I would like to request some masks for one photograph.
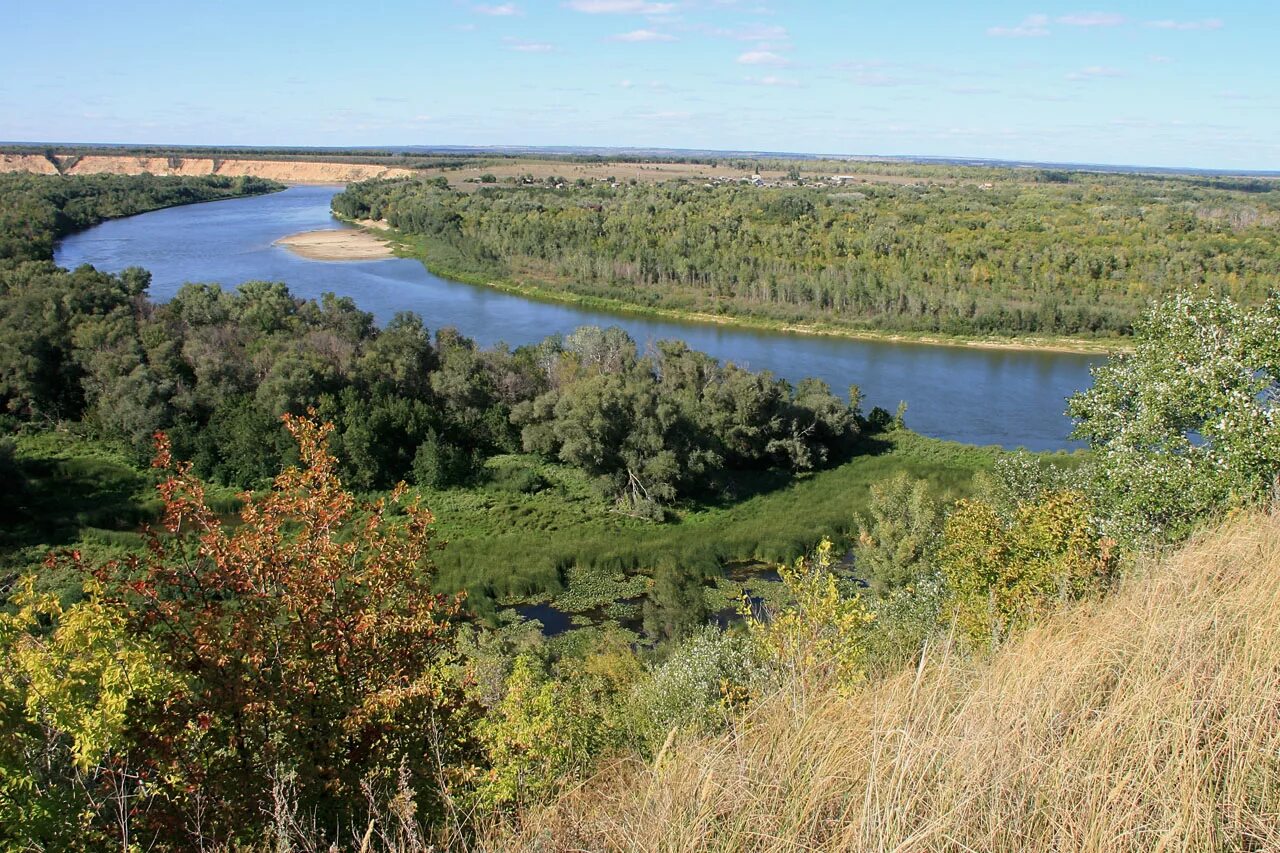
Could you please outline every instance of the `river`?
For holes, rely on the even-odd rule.
[[[135,265],[152,271],[151,297],[166,301],[186,282],[216,282],[229,287],[254,279],[284,281],[297,296],[315,298],[327,291],[349,296],[383,323],[400,311],[416,311],[432,329],[451,325],[486,346],[503,341],[515,347],[584,325],[621,326],[642,345],[665,338],[681,338],[694,348],[754,370],[766,369],[792,381],[816,375],[842,395],[850,384],[858,384],[871,404],[893,410],[901,399],[908,402],[907,425],[923,434],[970,443],[1045,450],[1076,446],[1068,440],[1071,424],[1064,414],[1066,397],[1090,384],[1089,368],[1104,356],[909,344],[780,333],[605,312],[540,301],[436,277],[415,260],[317,261],[304,259],[272,243],[281,237],[302,231],[341,226],[330,213],[330,199],[341,187],[296,186],[275,194],[171,208],[104,223],[64,239],[56,250],[56,262],[70,268],[86,263],[113,272]]]

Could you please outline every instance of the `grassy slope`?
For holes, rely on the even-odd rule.
[[[930,651],[920,668],[873,684],[850,697],[820,696],[805,704],[766,700],[734,735],[676,744],[654,768],[618,765],[529,821],[524,836],[493,844],[507,849],[774,850],[1280,850],[1280,515],[1239,516],[1162,562],[1140,570],[1108,598],[1060,613],[982,662],[942,648]]]

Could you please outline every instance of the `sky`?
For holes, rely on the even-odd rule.
[[[152,2],[8,1],[0,63],[0,141],[303,146],[512,145],[620,146],[878,155],[915,155],[1233,169],[1280,169],[1280,3],[1275,0],[1151,0],[1097,4],[899,0],[895,2],[785,2],[778,0],[436,0]]]

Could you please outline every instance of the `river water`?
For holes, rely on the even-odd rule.
[[[893,410],[901,399],[908,402],[907,425],[926,435],[966,442],[1043,450],[1069,447],[1070,421],[1063,415],[1066,397],[1090,384],[1089,367],[1103,356],[894,343],[758,331],[590,310],[530,299],[432,276],[418,261],[407,259],[332,262],[303,259],[272,243],[281,237],[301,231],[341,227],[330,213],[330,199],[341,187],[297,186],[275,194],[171,208],[105,223],[62,240],[55,261],[68,268],[88,263],[112,273],[134,265],[152,271],[151,297],[166,301],[186,282],[217,282],[230,288],[248,280],[284,280],[295,295],[312,298],[329,291],[348,296],[383,323],[399,311],[416,311],[432,329],[451,325],[486,346],[503,341],[515,347],[586,325],[619,325],[642,345],[666,338],[684,339],[691,347],[755,370],[767,369],[792,381],[816,375],[842,395],[851,383],[862,387],[868,408],[874,404]]]

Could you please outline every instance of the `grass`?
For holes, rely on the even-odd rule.
[[[163,506],[155,490],[156,474],[138,464],[135,455],[122,447],[83,436],[73,428],[15,435],[18,481],[6,484],[9,492],[0,506],[0,595],[8,582],[24,571],[37,569],[40,588],[59,590],[68,598],[75,597],[79,580],[39,568],[50,551],[78,549],[91,564],[123,556],[144,546],[141,529],[158,518]],[[231,489],[212,488],[209,501],[219,512],[232,512],[236,503]]]
[[[857,514],[865,509],[869,486],[902,470],[929,481],[938,494],[955,498],[968,493],[974,473],[989,468],[1004,451],[995,447],[978,447],[928,438],[900,430],[869,441],[846,463],[789,479],[768,473],[745,474],[732,483],[736,497],[677,507],[670,521],[658,525],[620,515],[601,499],[584,476],[569,467],[541,464],[529,457],[498,457],[489,466],[533,466],[548,485],[538,492],[526,493],[479,488],[421,492],[425,503],[436,514],[438,534],[449,544],[436,555],[442,589],[467,587],[471,593],[508,602],[562,591],[572,566],[607,574],[646,572],[663,559],[674,559],[714,576],[726,562],[757,560],[774,562],[794,559],[812,548],[824,536],[842,537],[852,529]]]
[[[1084,603],[1051,617],[983,660],[943,645],[927,651],[918,667],[875,682],[850,696],[777,697],[763,702],[724,736],[674,742],[653,765],[619,761],[542,811],[526,814],[521,831],[488,839],[488,849],[556,850],[951,851],[991,850],[1162,851],[1255,851],[1280,849],[1280,514],[1242,514],[1161,562],[1141,567],[1104,600]]]
[[[791,478],[779,472],[743,472],[727,483],[727,494],[675,507],[667,522],[658,524],[618,514],[581,471],[520,454],[488,459],[484,485],[442,490],[419,490],[423,502],[435,513],[437,538],[445,545],[435,554],[441,590],[468,589],[472,608],[490,617],[498,607],[532,601],[547,602],[564,611],[610,621],[635,614],[612,603],[645,593],[650,570],[664,559],[674,559],[719,580],[708,591],[712,606],[739,600],[745,583],[721,578],[724,564],[752,561],[774,562],[795,559],[824,537],[845,537],[866,505],[869,485],[901,471],[929,480],[938,494],[954,498],[968,493],[974,473],[990,467],[1003,450],[969,446],[898,431],[866,440],[850,460],[828,469]],[[0,580],[39,565],[51,548],[77,548],[98,561],[120,555],[143,544],[138,531],[159,513],[154,472],[139,467],[127,451],[65,431],[19,436],[17,457],[27,483],[17,517],[0,532]],[[237,507],[232,489],[211,489],[209,496],[217,511],[230,515]],[[46,574],[41,581],[62,590],[71,580]],[[768,593],[768,584],[748,582],[753,594]],[[1070,464],[1070,454],[1048,455]]]

